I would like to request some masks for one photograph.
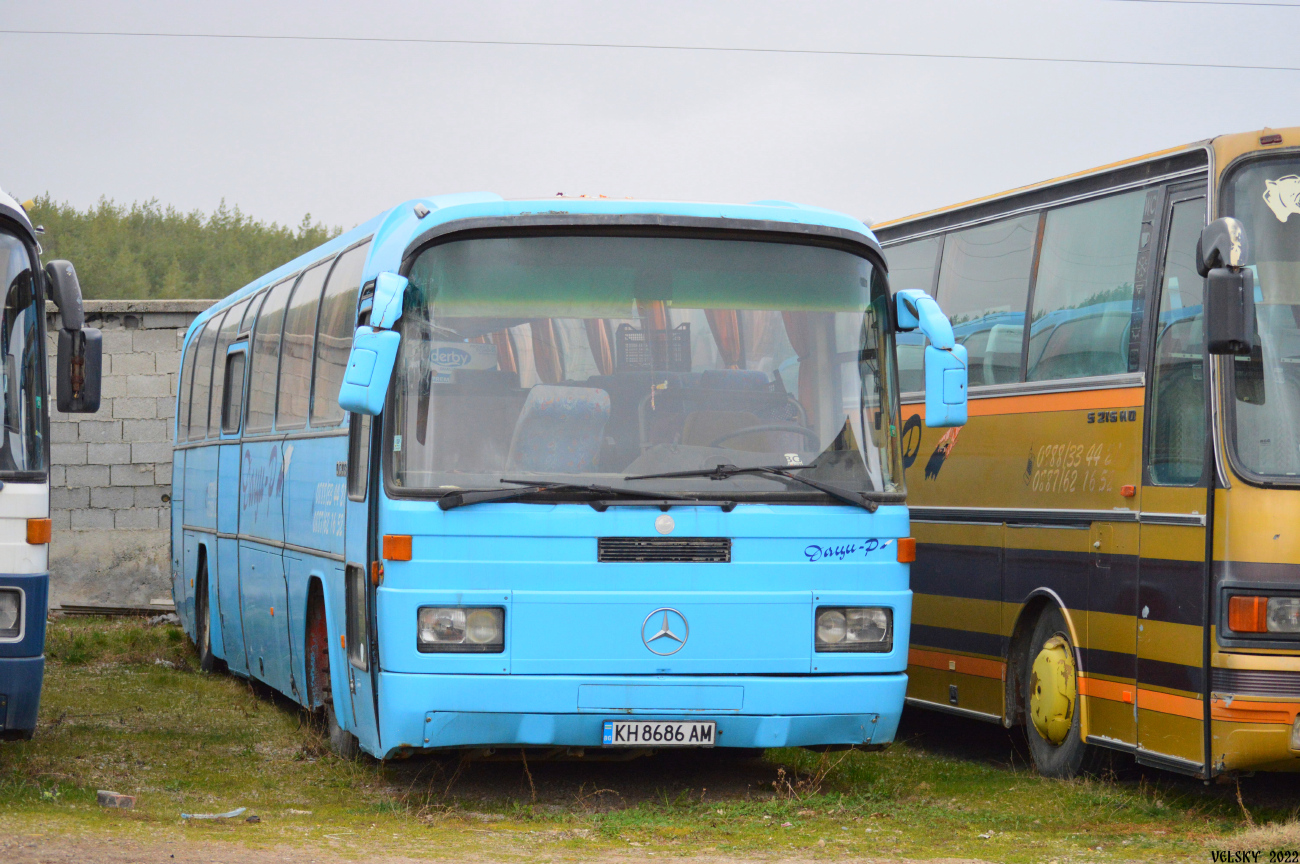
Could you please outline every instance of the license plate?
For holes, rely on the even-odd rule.
[[[714,747],[717,725],[712,721],[637,721],[605,720],[603,728],[603,747]]]

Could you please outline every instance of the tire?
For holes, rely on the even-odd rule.
[[[201,566],[196,582],[195,610],[196,646],[198,653],[200,670],[204,672],[214,672],[217,668],[217,661],[212,651],[211,638],[211,617],[209,609],[206,561]]]
[[[1106,760],[1100,748],[1085,744],[1080,735],[1080,709],[1075,649],[1061,611],[1054,606],[1043,611],[1035,624],[1021,677],[1024,704],[1026,708],[1025,729],[1031,755],[1041,776],[1058,779],[1069,779],[1084,773],[1096,773]],[[1046,691],[1051,690],[1051,683],[1039,682],[1034,672],[1035,661],[1045,652],[1051,657],[1069,656],[1067,675],[1073,675],[1074,700],[1068,715],[1069,727],[1059,742],[1050,739],[1062,731],[1063,714],[1057,711],[1045,737],[1035,719],[1035,707],[1053,704]]]
[[[339,757],[346,760],[355,760],[359,755],[359,744],[357,738],[338,724],[332,700],[327,702],[324,709],[326,728],[328,732],[330,749]]]

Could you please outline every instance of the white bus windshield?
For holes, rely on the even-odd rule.
[[[0,276],[4,290],[4,302],[0,320],[0,397],[2,407],[4,432],[0,442],[0,480],[19,481],[39,481],[45,478],[46,456],[43,396],[44,392],[44,311],[39,307],[31,252],[19,238],[0,229]]]
[[[825,494],[769,476],[738,473],[725,478],[662,478],[623,482],[626,476],[709,469],[719,465],[799,467],[800,475],[857,492],[901,495],[904,483],[898,461],[892,336],[889,331],[886,288],[869,261],[846,251],[805,245],[725,239],[567,235],[467,239],[434,246],[421,252],[411,267],[389,433],[391,491],[442,495],[459,489],[508,488],[502,480],[628,485],[650,492],[726,498],[828,502]]]

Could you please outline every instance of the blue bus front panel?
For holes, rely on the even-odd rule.
[[[35,574],[0,574],[0,588],[16,589],[22,593],[22,628],[18,638],[8,641],[0,641],[0,733],[6,737],[29,734],[36,726],[43,678],[46,619],[48,611],[48,573]]]
[[[584,505],[495,504],[443,511],[423,501],[385,501],[380,532],[413,535],[413,561],[386,561],[384,582],[378,593],[380,740],[376,752],[392,753],[395,748],[525,744],[600,746],[602,721],[623,714],[653,714],[657,720],[701,716],[718,722],[720,746],[744,747],[890,742],[901,707],[911,606],[907,566],[897,562],[896,538],[908,534],[906,509],[886,506],[869,515],[857,508],[743,505],[734,509],[673,507],[674,536],[730,538],[730,563],[599,563],[597,549],[600,537],[654,537],[657,507],[618,507],[602,513]],[[421,606],[499,606],[505,610],[505,646],[500,653],[461,654],[420,651],[416,621]],[[821,606],[884,606],[891,610],[894,627],[889,651],[821,653],[814,648],[814,619]],[[679,650],[658,652],[648,647],[645,627],[660,626],[655,611],[679,613],[689,629]]]

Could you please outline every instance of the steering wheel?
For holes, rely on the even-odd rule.
[[[724,441],[746,434],[764,432],[790,432],[800,434],[816,448],[820,442],[819,435],[816,431],[796,424],[765,424],[741,428],[728,433],[713,440],[708,446],[713,447],[720,447]]]

